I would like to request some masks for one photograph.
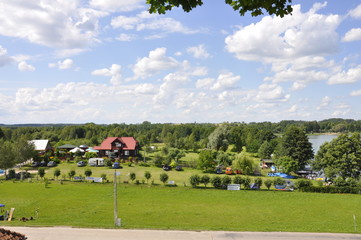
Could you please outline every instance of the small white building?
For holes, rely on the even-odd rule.
[[[53,150],[52,149],[52,147],[49,141],[50,140],[31,140],[28,142],[34,144],[35,150],[40,153],[41,153],[49,151]]]

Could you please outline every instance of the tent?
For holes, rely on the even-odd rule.
[[[67,144],[57,147],[59,149],[72,149],[76,147],[77,147],[77,146],[70,144]]]
[[[92,148],[92,147],[88,147],[90,148],[86,149],[86,152],[94,152],[98,153],[99,151]]]
[[[84,150],[78,147],[76,147],[72,149],[68,152],[74,153],[79,152],[84,152]]]

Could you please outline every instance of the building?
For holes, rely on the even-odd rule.
[[[113,158],[123,158],[134,157],[138,156],[139,150],[139,143],[132,137],[108,137],[102,142],[100,146],[94,146],[93,150],[98,150],[99,152],[99,156],[101,157],[105,157],[105,156]]]
[[[35,149],[39,154],[43,154],[49,151],[52,151],[53,149],[49,141],[50,140],[30,140],[32,141],[28,141],[33,144],[34,144]]]

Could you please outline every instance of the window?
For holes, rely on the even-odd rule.
[[[129,156],[129,151],[124,151],[124,155],[127,156]]]

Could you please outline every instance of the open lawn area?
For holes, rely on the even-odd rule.
[[[122,228],[129,228],[199,230],[263,231],[320,232],[333,232],[354,233],[354,214],[357,222],[361,222],[361,195],[341,194],[329,194],[290,192],[281,192],[270,190],[253,191],[249,190],[233,191],[200,188],[196,189],[185,187],[172,187],[160,185],[140,184],[119,184],[118,189],[118,215],[122,220]],[[81,183],[52,181],[47,187],[41,182],[22,182],[2,181],[0,185],[1,203],[6,205],[6,209],[15,208],[15,219],[11,222],[0,222],[3,226],[68,226],[102,228],[110,228],[114,227],[113,218],[113,184]],[[18,221],[23,217],[36,217],[35,209],[38,209],[38,218],[34,220],[25,222]],[[357,228],[357,233],[361,233],[361,228]]]

